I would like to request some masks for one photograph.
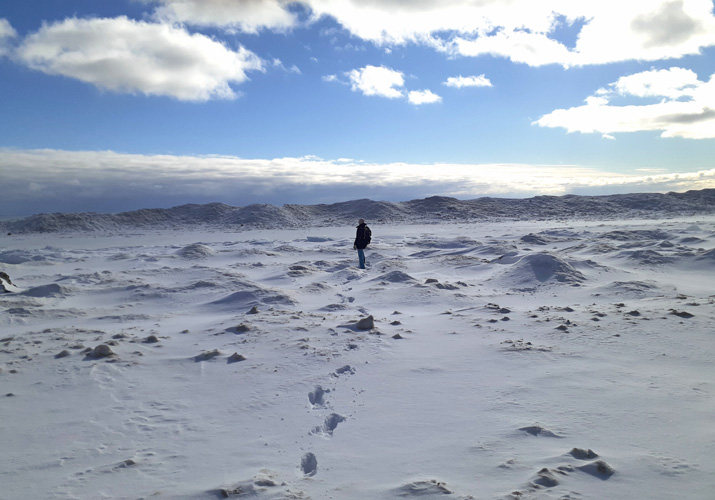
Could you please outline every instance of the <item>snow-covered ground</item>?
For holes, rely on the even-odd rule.
[[[715,494],[715,367],[711,360],[715,343],[715,215],[662,220],[458,223],[419,225],[380,224],[368,219],[373,232],[366,271],[357,269],[353,226],[226,232],[196,228],[171,230],[125,229],[118,232],[14,234],[0,240],[0,269],[11,279],[0,299],[0,499],[211,499],[215,498],[316,499],[470,498],[479,499],[712,499]]]

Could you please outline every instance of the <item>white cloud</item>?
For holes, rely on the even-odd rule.
[[[171,22],[177,22],[201,26],[218,26],[225,27],[248,33],[256,33],[263,29],[282,31],[295,27],[298,21],[296,15],[290,11],[289,7],[292,2],[279,0],[144,0],[148,3],[159,3],[154,15],[159,19]]]
[[[510,59],[514,62],[527,64],[533,66],[540,66],[550,64],[562,64],[566,66],[574,64],[576,60],[575,55],[562,44],[555,40],[551,39],[544,33],[532,33],[521,31],[499,31],[493,35],[476,37],[472,39],[457,37],[446,46],[446,50],[464,56],[476,57],[486,55],[503,57]]]
[[[586,99],[587,104],[567,109],[558,109],[533,122],[541,127],[561,127],[570,132],[599,133],[609,136],[619,132],[660,131],[662,137],[678,137],[694,139],[715,139],[715,74],[706,82],[700,81],[693,72],[680,68],[671,68],[667,70],[653,70],[623,77]],[[632,104],[633,98],[659,98],[659,102],[644,104]],[[612,101],[623,98],[629,98],[629,104],[614,105]]]
[[[9,54],[10,50],[9,41],[17,36],[16,32],[7,19],[0,18],[0,57]]]
[[[439,194],[461,197],[495,196],[516,197],[542,195],[558,195],[582,191],[594,193],[625,192],[681,191],[715,187],[715,169],[676,173],[660,173],[646,172],[629,175],[567,165],[483,164],[408,164],[404,163],[372,164],[349,159],[325,160],[316,157],[261,159],[245,159],[227,156],[188,156],[123,154],[107,151],[14,150],[0,149],[0,169],[3,173],[3,195],[0,199],[0,208],[5,213],[16,213],[15,206],[26,206],[35,211],[54,211],[70,203],[75,211],[115,211],[190,203],[222,202],[232,204],[265,203],[313,203],[329,201],[344,201],[368,190],[372,197],[397,201]]]
[[[701,49],[715,45],[715,19],[712,0],[662,0],[630,2],[610,0],[599,2],[587,2],[593,5],[592,16],[581,32],[575,48],[576,57],[573,64],[599,64],[630,60],[661,60],[699,54]]]
[[[425,90],[421,91],[410,91],[408,94],[408,101],[412,104],[417,105],[433,103],[441,102],[443,100],[439,95],[435,94],[429,90]]]
[[[399,1],[367,2],[356,0],[312,0],[307,3],[319,14],[333,17],[354,35],[379,45],[398,44],[412,42],[431,44],[451,53],[466,56],[495,55],[534,66],[547,64],[576,65],[600,64],[629,60],[656,60],[681,57],[688,54],[698,54],[702,48],[715,46],[715,19],[711,0],[657,0],[630,2],[618,0],[604,0],[593,2],[513,0],[506,2],[501,0],[463,1],[443,0],[427,2],[403,2]],[[556,33],[559,23],[574,24],[580,31],[574,48],[557,39]]]
[[[272,67],[283,71],[289,73],[302,74],[301,70],[295,65],[291,65],[290,67],[286,67],[280,59],[274,58],[271,63]]]
[[[11,37],[16,36],[16,32],[8,20],[4,18],[0,18],[0,38]]]
[[[455,55],[470,56],[493,55],[534,66],[557,64],[565,66],[599,64],[630,60],[660,60],[698,54],[702,48],[715,46],[715,19],[712,0],[640,0],[631,2],[620,0],[581,1],[565,0],[437,0],[406,2],[402,0],[365,1],[357,0],[144,0],[159,5],[156,12],[160,18],[189,24],[231,27],[252,33],[261,29],[288,30],[304,25],[295,14],[297,5],[302,7],[312,21],[325,17],[333,19],[354,36],[382,47],[412,43],[424,44]],[[558,39],[558,29],[566,25],[578,31],[575,46]]]
[[[402,72],[382,66],[378,67],[369,65],[362,68],[352,70],[345,73],[348,78],[353,91],[360,92],[367,96],[376,96],[394,99],[401,98],[406,98],[409,103],[416,105],[441,102],[442,97],[427,89],[423,90],[403,91],[404,83],[404,76]],[[335,75],[328,75],[323,77],[324,81],[332,82],[339,81]]]
[[[597,93],[601,95],[608,95],[615,92],[621,95],[629,95],[637,97],[664,97],[670,99],[677,99],[685,97],[692,97],[694,92],[701,84],[696,73],[690,70],[677,67],[668,69],[647,71],[619,78],[616,82],[610,85],[611,89],[600,89]]]
[[[256,55],[242,47],[235,51],[201,34],[190,34],[184,29],[167,25],[134,21],[123,16],[112,19],[67,19],[61,22],[46,25],[23,41],[16,53],[19,60],[31,68],[50,74],[71,77],[111,91],[170,96],[180,100],[203,101],[214,98],[233,99],[238,96],[229,85],[247,80],[246,71],[264,70],[262,62]]]
[[[350,79],[352,90],[361,92],[367,96],[377,96],[389,98],[399,98],[403,97],[403,93],[399,88],[404,86],[404,77],[401,72],[382,66],[378,67],[369,65],[362,68],[349,71],[345,75]]]
[[[449,77],[443,84],[450,87],[460,88],[467,87],[491,87],[492,85],[491,81],[483,74],[478,76],[469,76],[465,77],[460,75],[456,77]]]

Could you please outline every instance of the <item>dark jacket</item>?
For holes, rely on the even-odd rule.
[[[364,223],[357,226],[356,236],[354,246],[359,249],[365,249],[371,240],[371,229]]]

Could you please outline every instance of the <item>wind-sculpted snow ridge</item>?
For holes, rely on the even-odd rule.
[[[358,218],[381,223],[428,224],[452,222],[583,219],[647,219],[715,213],[715,188],[681,193],[639,193],[619,195],[591,196],[566,195],[562,196],[539,196],[526,199],[482,198],[467,200],[438,196],[403,202],[388,202],[363,199],[330,204],[304,205],[289,204],[281,206],[259,204],[237,207],[219,203],[201,205],[189,204],[166,209],[145,209],[114,214],[82,213],[70,213],[37,214],[26,218],[0,223],[2,231],[13,233],[38,233],[69,231],[110,231],[119,229],[144,228],[174,229],[189,226],[202,226],[226,229],[269,229],[325,226],[351,224]]]

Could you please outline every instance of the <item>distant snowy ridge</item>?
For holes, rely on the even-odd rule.
[[[387,202],[364,199],[331,204],[305,205],[290,204],[281,206],[259,204],[237,207],[219,203],[183,205],[167,209],[145,209],[115,214],[77,213],[38,214],[21,219],[0,223],[0,227],[6,233],[26,233],[76,231],[103,231],[136,228],[179,228],[198,225],[228,228],[267,229],[350,224],[362,217],[369,222],[392,223],[426,223],[516,220],[553,220],[565,218],[599,219],[652,218],[707,214],[715,213],[715,188],[681,193],[641,193],[599,196],[539,196],[525,199],[483,198],[464,200],[439,196],[403,202]]]

